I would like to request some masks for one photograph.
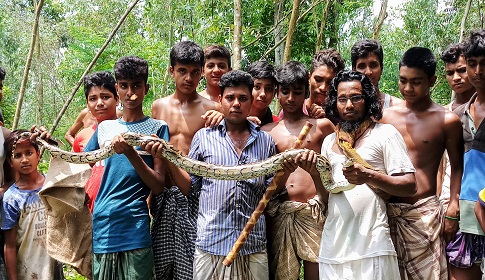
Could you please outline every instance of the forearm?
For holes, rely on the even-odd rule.
[[[164,158],[163,159],[163,160],[174,183],[178,186],[183,195],[188,195],[189,192],[191,187],[191,179],[189,174],[184,170],[176,166],[172,163]]]
[[[372,170],[369,170],[367,179],[365,183],[381,190],[393,196],[402,197],[409,197],[413,196],[416,192],[416,188],[415,179],[414,173],[408,173],[397,175],[387,175],[387,174]]]
[[[446,216],[454,217],[458,217],[460,214],[459,204],[459,200],[461,189],[461,181],[462,171],[460,170],[459,169],[456,173],[453,169],[450,176],[450,199],[448,207],[446,212]]]
[[[328,199],[329,193],[323,184],[319,173],[315,174],[311,174],[312,179],[314,183],[317,195],[321,198],[320,199],[326,202],[328,202]]]
[[[4,251],[5,261],[6,268],[9,280],[16,280],[18,279],[17,268],[17,257],[16,244],[11,240],[9,240],[9,237],[7,232],[11,233],[12,230],[7,230],[9,231],[6,231]]]

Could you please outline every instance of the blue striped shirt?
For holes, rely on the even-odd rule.
[[[191,176],[192,182],[192,192],[200,197],[197,221],[197,230],[196,247],[211,254],[222,256],[227,255],[244,227],[272,179],[273,175],[239,181],[210,179],[197,176]],[[214,164],[230,166],[248,164],[263,160],[275,154],[275,144],[270,135],[260,130],[258,126],[248,121],[251,134],[240,156],[238,156],[231,140],[226,131],[225,120],[220,125],[213,128],[203,128],[196,133],[192,141],[189,156],[194,159]],[[261,216],[240,252],[241,256],[266,250],[266,228],[264,216]]]

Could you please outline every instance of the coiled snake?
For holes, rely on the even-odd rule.
[[[160,142],[163,147],[162,155],[175,165],[187,171],[188,173],[203,177],[224,180],[244,180],[274,173],[282,168],[282,164],[284,160],[294,158],[300,153],[307,149],[300,149],[288,150],[271,157],[266,160],[244,165],[232,166],[227,166],[217,165],[195,160],[184,156],[170,144],[164,140],[157,137],[144,135],[131,132],[126,132],[121,135],[127,143],[132,146],[139,146],[145,143],[152,141]],[[51,144],[37,136],[36,141],[50,152],[52,156],[74,164],[93,163],[107,158],[115,153],[112,146],[108,145],[101,149],[89,152],[77,153],[65,151]],[[327,159],[319,154],[316,166],[323,184],[328,191],[334,193],[349,189],[349,184],[342,185],[334,183],[331,172],[331,167]],[[23,132],[23,136],[30,136],[30,132]]]

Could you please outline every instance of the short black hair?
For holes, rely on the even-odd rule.
[[[13,156],[14,150],[14,145],[16,145],[19,141],[21,142],[25,141],[30,142],[37,152],[38,150],[39,152],[39,147],[37,143],[35,141],[31,141],[29,136],[21,136],[21,134],[28,131],[23,129],[19,129],[11,132],[11,134],[5,139],[4,146],[5,154],[7,158],[11,158]]]
[[[328,118],[335,118],[340,119],[339,113],[337,108],[338,86],[341,82],[358,81],[361,83],[362,89],[362,95],[364,96],[365,104],[365,109],[368,117],[373,117],[376,121],[382,119],[382,104],[374,87],[370,79],[364,74],[356,71],[352,71],[346,70],[338,73],[332,80],[331,85],[329,91],[327,102],[325,104],[325,113]]]
[[[100,72],[96,72],[86,75],[83,80],[84,88],[84,93],[87,100],[90,91],[93,86],[97,86],[102,87],[108,89],[112,94],[113,92],[114,97],[117,98],[117,93],[115,87],[116,82],[114,77],[110,72],[106,71],[98,71]]]
[[[326,66],[332,68],[336,74],[337,73],[345,69],[345,60],[341,56],[339,52],[332,48],[322,50],[314,54],[311,65],[310,70],[310,74],[314,72],[315,69],[321,66]]]
[[[464,45],[464,54],[466,58],[472,57],[476,57],[485,56],[485,30],[481,30],[477,31],[472,31],[470,32],[470,36],[465,40]]]
[[[239,70],[234,70],[228,72],[221,76],[220,80],[218,83],[218,85],[221,91],[221,97],[222,95],[223,97],[224,91],[227,87],[233,87],[246,86],[249,90],[250,95],[252,96],[252,91],[254,84],[254,83],[253,79],[249,73]]]
[[[464,55],[463,50],[464,52],[463,45],[464,44],[458,43],[455,43],[451,44],[442,52],[440,56],[441,60],[445,63],[456,63],[460,57]]]
[[[6,73],[4,69],[0,66],[0,80],[5,80]]]
[[[183,65],[195,64],[200,65],[201,69],[203,67],[205,62],[204,53],[202,49],[199,45],[194,42],[190,41],[181,41],[174,45],[170,53],[170,64],[173,69],[176,63],[185,64]]]
[[[251,63],[248,67],[247,65],[246,71],[251,75],[253,79],[269,79],[273,80],[274,84],[276,84],[275,70],[274,66],[266,61],[261,60]]]
[[[229,50],[225,47],[220,45],[216,45],[215,44],[207,46],[203,51],[204,53],[204,59],[207,60],[213,58],[224,58],[226,59],[228,63],[228,67],[231,68],[231,54]]]
[[[142,58],[135,56],[126,56],[121,58],[115,63],[114,70],[116,80],[136,80],[143,79],[147,84],[148,78],[148,64],[146,60]]]
[[[355,70],[357,61],[359,58],[364,58],[368,57],[371,53],[376,55],[379,61],[382,70],[383,67],[383,49],[380,43],[373,39],[364,39],[359,41],[358,41],[352,46],[351,51],[351,57],[352,69]]]
[[[431,50],[427,48],[421,47],[412,47],[405,52],[402,57],[399,63],[399,69],[404,66],[411,68],[415,68],[423,70],[429,77],[435,76],[436,68],[436,59]]]
[[[278,85],[278,87],[285,87],[289,86],[293,84],[300,84],[305,86],[306,96],[309,97],[309,77],[307,69],[304,64],[297,61],[289,61],[277,68],[275,77]]]

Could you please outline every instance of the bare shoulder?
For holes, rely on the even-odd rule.
[[[447,124],[454,125],[458,124],[461,128],[461,122],[459,118],[456,114],[451,111],[447,110],[449,109],[444,108],[445,114],[445,123]]]
[[[397,106],[405,102],[404,101],[404,100],[401,99],[395,96],[390,95],[391,97],[391,102],[390,106],[392,107]]]
[[[378,121],[381,123],[393,123],[396,119],[397,118],[405,112],[404,103],[402,103],[400,104],[395,106],[389,107],[384,109],[382,113],[382,118]]]
[[[1,127],[4,138],[5,139],[11,134],[11,130],[9,130],[9,129],[2,126],[3,127]]]
[[[261,131],[262,130],[266,132],[270,132],[274,130],[274,129],[278,127],[278,123],[279,124],[281,120],[280,121],[274,122],[269,123],[261,127]]]
[[[206,98],[200,95],[197,98],[200,102],[206,111],[211,110],[219,110],[220,108],[220,104]]]

